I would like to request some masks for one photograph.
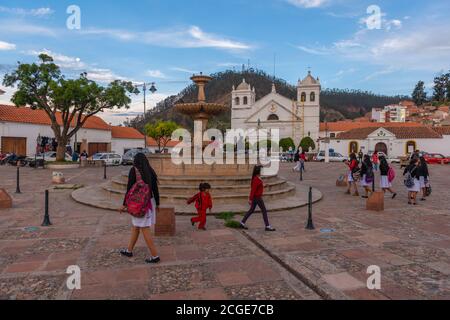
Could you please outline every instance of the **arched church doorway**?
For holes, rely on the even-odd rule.
[[[356,153],[358,153],[359,149],[359,145],[358,142],[354,141],[353,141],[349,143],[349,154]]]
[[[381,142],[379,143],[377,143],[375,147],[375,152],[382,152],[386,155],[388,155],[388,149],[386,144]]]

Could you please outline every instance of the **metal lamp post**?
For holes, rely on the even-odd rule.
[[[145,83],[138,85],[135,86],[137,87],[141,87],[143,88],[144,98],[143,102],[144,104],[144,121],[145,123],[146,109],[146,95],[147,87],[149,86],[148,90],[153,94],[157,91],[156,87],[154,82],[148,83],[143,82]],[[144,133],[144,147],[147,148],[147,143],[146,136]]]

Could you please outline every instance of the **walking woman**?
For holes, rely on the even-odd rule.
[[[129,172],[127,191],[124,201],[123,206],[120,210],[121,212],[126,211],[130,203],[127,203],[129,198],[129,193],[133,192],[135,184],[143,181],[149,188],[150,195],[149,196],[150,202],[147,206],[148,209],[146,214],[142,218],[132,217],[132,232],[130,241],[127,249],[122,249],[120,252],[123,256],[132,257],[134,248],[141,232],[149,249],[152,256],[144,261],[147,263],[158,263],[160,260],[151,233],[150,227],[155,224],[156,218],[156,214],[158,213],[160,201],[156,173],[150,165],[146,157],[142,152],[135,155],[133,166]]]
[[[350,161],[345,162],[349,168],[348,179],[348,189],[346,193],[347,194],[351,194],[351,191],[353,185],[354,187],[354,196],[359,196],[359,194],[357,184],[357,179],[359,172],[360,174],[359,163],[355,153],[350,154]]]
[[[393,179],[394,174],[393,176],[392,172],[391,175],[389,174],[390,170],[393,170],[389,165],[385,157],[383,156],[379,157],[380,163],[380,173],[381,175],[380,186],[385,194],[387,190],[388,191],[392,194],[392,199],[396,198],[397,193],[392,189],[392,181],[389,179]]]
[[[422,191],[422,196],[421,201],[425,201],[427,196],[427,190],[426,190],[429,179],[429,174],[427,162],[423,156],[419,157],[420,162],[418,170],[419,172],[419,177],[420,187]]]
[[[251,186],[251,190],[249,198],[250,209],[244,217],[240,224],[242,228],[247,230],[246,222],[249,218],[254,212],[257,205],[261,209],[265,225],[265,231],[276,231],[270,224],[268,218],[267,211],[263,199],[264,188],[264,184],[261,178],[261,174],[262,166],[258,165],[254,167],[252,178]]]
[[[413,158],[410,162],[410,163],[405,169],[403,174],[405,177],[405,186],[407,187],[408,191],[408,204],[418,205],[417,204],[416,200],[417,194],[420,190],[419,171],[419,165],[420,163],[419,158]]]
[[[373,182],[374,176],[373,169],[373,165],[371,161],[370,156],[366,154],[367,155],[364,155],[363,161],[361,167],[361,180],[360,185],[364,188],[365,194],[362,198],[366,198],[366,200],[369,196],[369,192],[373,191],[372,190],[371,187]]]

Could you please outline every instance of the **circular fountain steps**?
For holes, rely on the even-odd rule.
[[[213,208],[212,213],[217,214],[223,212],[227,212],[242,213],[248,211],[248,200],[249,188],[251,177],[211,177],[208,181],[212,186]],[[78,202],[88,205],[104,209],[113,210],[118,210],[121,206],[125,194],[127,177],[123,174],[103,184],[95,186],[91,186],[76,190],[72,194],[72,198]],[[198,187],[199,183],[205,181],[203,177],[165,177],[160,179],[159,184],[161,205],[175,207],[176,214],[195,214],[196,212],[194,205],[186,205],[186,199],[198,192]],[[300,207],[307,204],[308,190],[308,186],[297,186],[276,176],[270,176],[263,179],[266,185],[265,193],[264,197],[268,210],[273,211],[285,210]],[[318,201],[323,197],[319,190],[313,189],[313,203]]]

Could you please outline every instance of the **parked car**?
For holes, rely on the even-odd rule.
[[[41,162],[43,161],[48,162],[55,162],[56,160],[56,151],[51,151],[39,154],[38,154],[34,157],[27,157],[26,159],[28,164],[32,167],[34,167],[36,163],[36,161]],[[65,161],[72,161],[72,157],[67,153],[65,155]]]
[[[329,161],[332,162],[344,162],[348,160],[348,158],[343,156],[342,154],[335,152],[330,152],[329,155]],[[325,151],[321,151],[315,156],[314,160],[316,161],[325,162]]]
[[[450,157],[445,157],[444,155],[435,153],[425,153],[423,156],[425,160],[428,164],[450,164]]]
[[[102,160],[107,166],[120,165],[122,162],[122,156],[118,155],[120,154],[112,153],[97,153],[92,157],[94,161],[95,160]]]
[[[131,149],[126,152],[122,157],[122,164],[125,165],[132,165],[134,160],[134,158],[138,153],[142,153],[146,155],[148,155],[151,153],[149,149],[143,148],[134,148],[136,149]]]

